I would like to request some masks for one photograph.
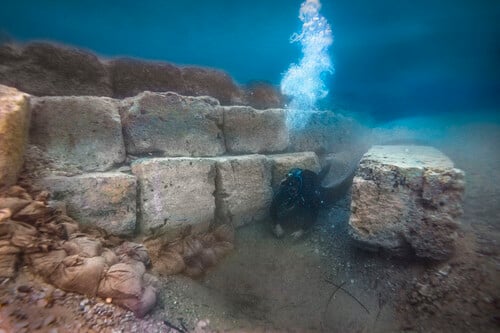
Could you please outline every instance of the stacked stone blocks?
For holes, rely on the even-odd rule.
[[[221,106],[216,99],[209,97],[187,97],[171,92],[161,93],[143,92],[136,96],[120,100],[104,97],[83,96],[45,97],[32,97],[33,116],[30,134],[30,144],[39,147],[51,160],[60,161],[83,173],[77,177],[45,176],[37,184],[51,190],[56,198],[68,202],[68,213],[85,224],[100,227],[112,234],[131,236],[138,233],[145,235],[154,234],[165,230],[179,232],[188,225],[196,231],[203,231],[215,223],[229,223],[237,227],[267,218],[274,187],[290,168],[299,166],[317,171],[321,168],[315,150],[304,152],[291,145],[289,130],[286,124],[285,111],[281,109],[256,110],[245,106]],[[313,148],[316,141],[317,151],[324,151],[326,143],[322,139],[326,130],[316,125],[318,140],[310,132],[304,142],[309,142],[307,148]]]

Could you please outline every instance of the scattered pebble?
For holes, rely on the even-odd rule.
[[[30,323],[26,320],[22,321],[17,322],[15,325],[14,325],[16,329],[19,329],[27,327],[29,324]]]
[[[448,264],[442,267],[438,270],[438,273],[443,276],[447,276],[451,270],[451,266]]]
[[[50,314],[46,317],[45,318],[43,322],[43,326],[47,326],[55,322],[56,318],[54,315]]]
[[[17,291],[23,293],[28,293],[32,291],[32,288],[29,286],[26,285],[22,285],[17,287]]]
[[[52,294],[52,297],[56,298],[54,299],[59,299],[63,298],[66,294],[63,290],[59,289],[55,289]]]
[[[31,323],[31,328],[36,329],[40,329],[43,325],[43,318],[39,317],[38,317]]]
[[[36,303],[38,307],[46,307],[50,304],[49,303],[45,298],[44,298],[37,300],[37,302]]]

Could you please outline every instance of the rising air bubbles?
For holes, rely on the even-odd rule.
[[[328,93],[328,89],[323,81],[324,75],[333,72],[333,67],[328,52],[328,47],[333,43],[333,36],[330,26],[325,18],[319,12],[321,8],[321,4],[319,0],[307,0],[301,4],[299,17],[303,24],[300,34],[294,33],[290,39],[290,43],[300,42],[302,50],[302,58],[298,64],[292,63],[284,75],[281,82],[281,89],[282,93],[291,99],[287,106],[287,120],[289,129],[301,129],[306,125],[310,115],[310,112],[316,108],[316,102],[320,99],[324,98]]]

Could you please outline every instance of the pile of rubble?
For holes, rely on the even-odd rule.
[[[40,192],[33,198],[26,190],[19,186],[13,186],[0,193],[0,277],[14,277],[19,266],[25,264],[36,275],[43,277],[45,281],[63,290],[83,294],[90,297],[97,296],[134,312],[137,316],[142,317],[156,304],[156,290],[145,282],[146,267],[149,263],[149,256],[143,245],[128,242],[124,242],[112,248],[106,246],[116,245],[80,232],[77,222],[64,214],[63,210],[50,206],[48,192]]]

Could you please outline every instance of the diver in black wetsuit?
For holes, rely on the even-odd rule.
[[[284,232],[281,223],[286,222],[292,219],[299,220],[299,229],[291,234],[294,238],[298,238],[315,223],[320,208],[325,207],[336,201],[346,193],[351,184],[355,168],[343,179],[333,186],[325,187],[321,186],[322,181],[329,171],[330,165],[323,168],[318,174],[310,170],[297,168],[291,169],[281,183],[279,188],[273,198],[270,209],[271,218],[273,223],[273,232],[277,238],[284,236]]]

